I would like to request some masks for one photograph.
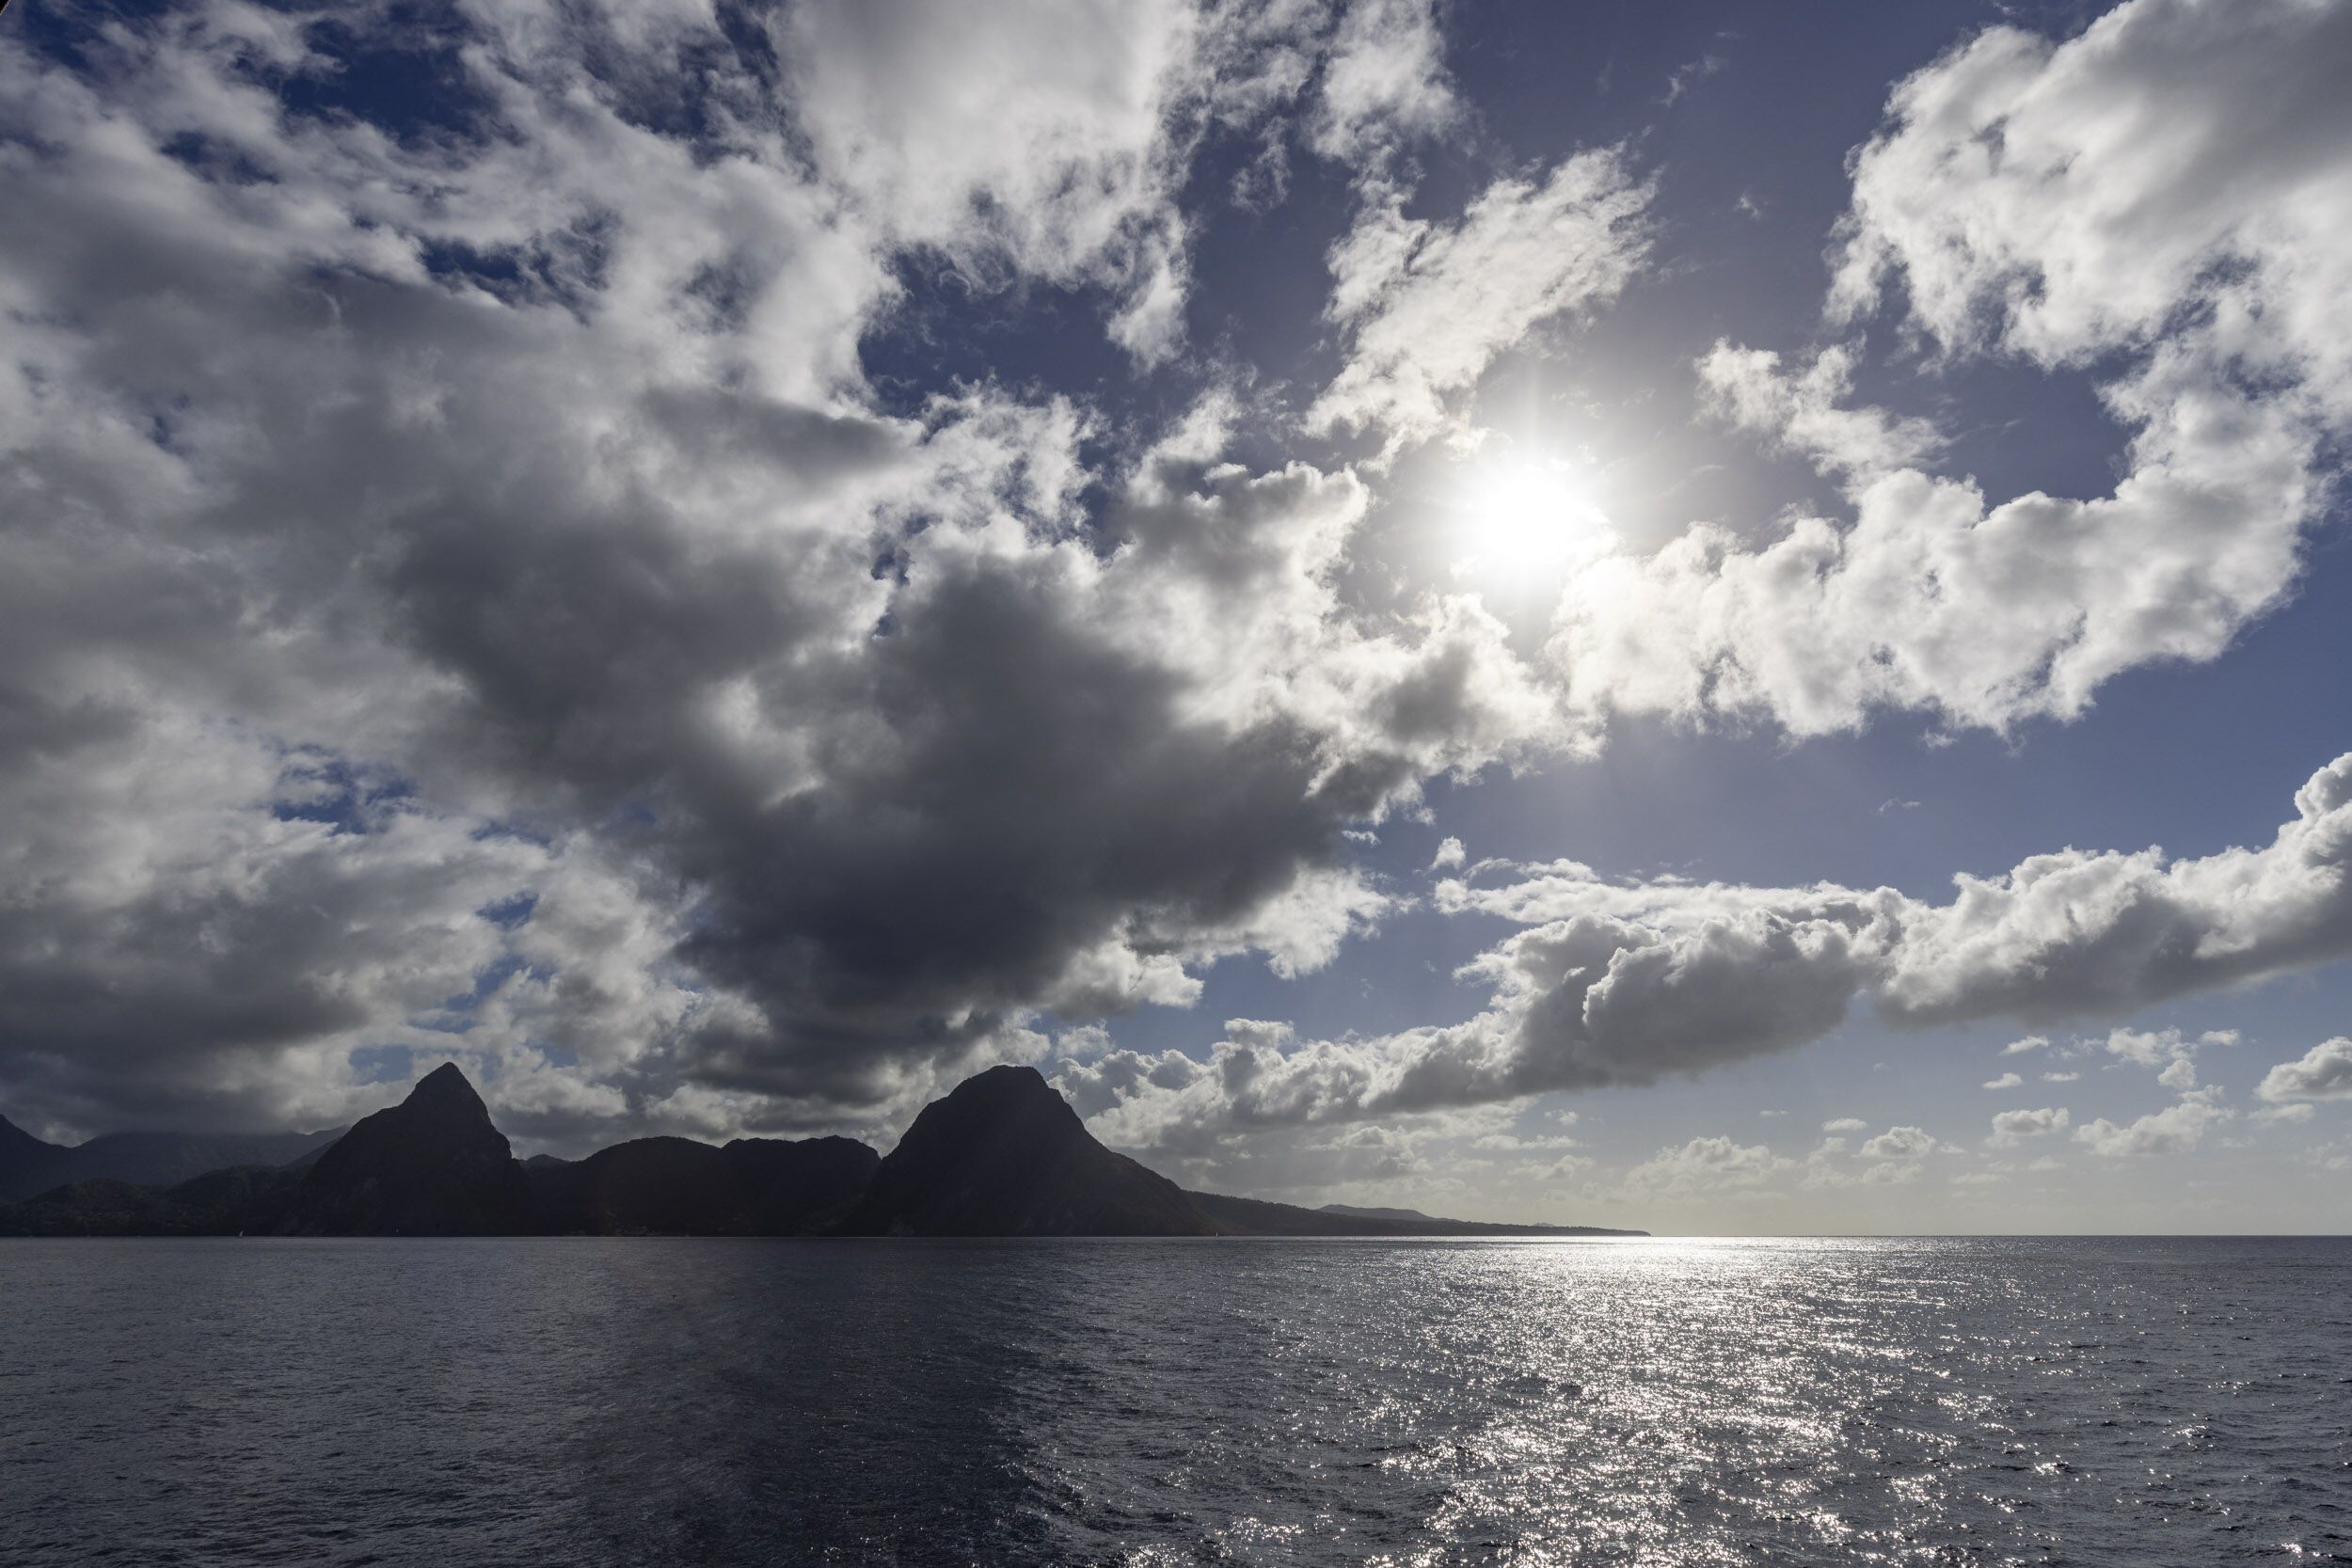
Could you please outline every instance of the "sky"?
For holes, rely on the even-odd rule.
[[[1914,5],[877,0],[113,5],[23,0],[0,27],[0,1113],[40,1135],[333,1126],[457,1060],[525,1154],[651,1134],[893,1137],[922,1103],[988,1064],[1036,1064],[1107,1141],[1192,1186],[1284,1199],[1695,1232],[2342,1230],[2352,1177],[2352,557],[2340,486],[2352,409],[2352,4],[2266,0]]]

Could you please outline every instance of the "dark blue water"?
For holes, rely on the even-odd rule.
[[[181,1564],[1115,1563],[2049,1563],[2147,1565],[2352,1560],[2352,1247],[2335,1241],[1857,1241],[1543,1243],[1206,1242],[899,1243],[532,1239],[513,1242],[0,1242],[0,1562]]]

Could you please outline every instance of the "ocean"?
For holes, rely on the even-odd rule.
[[[1781,1240],[1550,1242],[533,1240],[0,1242],[0,1562],[168,1564],[1472,1564],[2302,1563],[2352,1560],[2352,1246],[2343,1240]]]

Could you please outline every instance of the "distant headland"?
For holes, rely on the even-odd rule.
[[[544,1156],[519,1162],[464,1072],[447,1063],[420,1079],[405,1101],[340,1131],[246,1137],[129,1133],[70,1148],[43,1143],[0,1119],[0,1236],[480,1236],[584,1235],[1074,1237],[1078,1236],[1555,1237],[1646,1234],[1596,1227],[1489,1224],[1437,1218],[1407,1210],[1302,1207],[1186,1190],[1093,1138],[1070,1104],[1033,1068],[1000,1066],[975,1075],[923,1110],[887,1158],[853,1138],[739,1139],[719,1147],[675,1136],[630,1140],[574,1162]]]

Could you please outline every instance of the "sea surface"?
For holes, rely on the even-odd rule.
[[[812,1242],[650,1240],[0,1242],[0,1561],[8,1564],[2214,1564],[2352,1560],[2352,1242],[2288,1240],[1861,1240],[1589,1242]]]

